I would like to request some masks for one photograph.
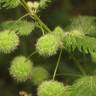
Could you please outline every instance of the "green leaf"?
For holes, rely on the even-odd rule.
[[[44,9],[45,8],[47,7],[50,2],[52,2],[52,0],[40,0],[40,8]]]
[[[71,18],[71,24],[66,28],[69,32],[69,30],[73,30],[76,29],[74,30],[79,30],[85,34],[92,36],[96,36],[96,17],[94,16],[79,16]]]
[[[4,7],[8,9],[17,7],[18,5],[19,7],[20,1],[21,0],[0,0],[0,6],[1,4],[0,8]]]
[[[64,39],[63,40],[63,44],[65,49],[71,51],[75,51],[73,50],[77,49],[82,52],[89,53],[90,51],[90,53],[94,51],[96,51],[96,38],[95,38],[88,36],[85,35],[81,32],[77,30],[74,30],[70,32],[66,32],[65,35]]]
[[[96,96],[96,91],[95,93],[96,89],[96,76],[86,76],[84,77],[83,77],[77,80],[72,86],[72,91],[71,96]]]

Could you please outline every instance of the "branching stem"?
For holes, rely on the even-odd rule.
[[[37,14],[33,14],[32,11],[31,9],[30,11],[30,9],[26,3],[26,1],[25,0],[21,0],[21,4],[29,14],[31,18],[38,22],[38,23],[41,27],[42,30],[42,28],[49,33],[50,32],[52,31],[48,28],[48,25],[47,27],[39,17]]]

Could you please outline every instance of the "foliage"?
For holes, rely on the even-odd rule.
[[[83,77],[78,80],[74,83],[72,87],[73,87],[72,91],[72,95],[70,96],[82,96],[80,95],[85,96],[96,96],[96,91],[95,93],[96,87],[96,82],[95,81],[96,77],[94,76],[88,76],[86,77],[87,76]]]
[[[36,96],[96,96],[96,83],[95,85],[96,73],[96,38],[96,16],[91,16],[83,15],[73,16],[65,18],[67,22],[61,20],[66,24],[62,27],[60,24],[56,24],[53,29],[50,25],[54,24],[54,19],[50,24],[47,20],[46,16],[51,14],[51,13],[55,15],[52,9],[53,7],[51,9],[50,14],[46,14],[50,9],[51,8],[47,6],[51,6],[52,2],[57,2],[57,6],[58,4],[59,6],[58,1],[53,0],[18,0],[0,0],[0,9],[5,12],[5,11],[12,12],[13,18],[8,18],[0,23],[0,72],[5,82],[2,82],[1,78],[0,80],[0,84],[1,88],[3,83],[11,85],[12,90],[14,86],[15,92],[18,92],[20,96],[24,95],[25,96],[31,96],[31,94],[36,94]],[[62,11],[58,12],[56,10],[58,17],[58,21],[60,17]],[[68,4],[71,0],[63,0]],[[16,81],[15,84],[10,80]],[[52,14],[51,19],[51,20],[54,18]],[[4,83],[8,80],[9,80],[8,83]],[[12,91],[14,94],[14,96],[17,95]],[[17,20],[17,17],[21,17],[19,18]],[[60,3],[62,1],[60,0],[59,0]],[[10,95],[10,91],[9,89],[9,93]],[[14,12],[15,16],[13,14]],[[10,65],[7,64],[10,63]],[[20,93],[18,91],[19,89]],[[0,95],[1,96],[1,92]]]
[[[32,72],[32,64],[33,66],[32,62],[25,57],[23,56],[17,56],[19,57],[15,57],[13,61],[11,63],[10,69],[9,70],[10,74],[13,78],[14,79],[18,81],[16,82],[24,82],[29,79],[30,79]]]
[[[19,44],[19,38],[15,33],[14,31],[4,30],[6,31],[1,31],[0,36],[0,52],[3,53],[7,54],[10,53],[16,49]]]
[[[9,8],[13,8],[17,7],[20,3],[20,0],[0,0],[0,4],[2,5],[2,7]],[[1,6],[0,6],[0,7],[1,7]]]
[[[35,27],[35,24],[31,22],[25,20],[21,20],[19,21],[15,22],[17,21],[8,21],[1,23],[0,29],[2,30],[6,30],[4,29],[9,30],[15,30],[13,31],[17,32],[18,35],[23,36],[27,36],[31,34],[31,31],[32,33]]]
[[[46,81],[44,82],[39,86],[38,91],[38,96],[46,96],[44,95],[49,96],[54,96],[54,95],[58,96],[62,96],[64,93],[64,88],[63,84],[56,81]]]
[[[87,53],[91,52],[89,53],[96,51],[96,38],[84,35],[83,32],[82,32],[78,30],[72,30],[71,32],[67,32],[65,33],[64,42],[63,41],[64,45],[64,48],[70,51],[70,50],[74,51],[76,48],[81,52]]]
[[[56,54],[57,51],[59,47],[59,41],[54,35],[48,34],[46,35],[45,35],[39,39],[38,40],[36,45],[36,49],[40,55],[47,56],[51,56],[55,54]]]
[[[45,68],[41,67],[34,67],[32,73],[32,81],[34,85],[38,85],[41,84],[41,83],[49,78],[49,74],[47,70]]]

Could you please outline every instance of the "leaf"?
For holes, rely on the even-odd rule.
[[[66,32],[65,35],[64,39],[63,40],[63,44],[65,49],[71,51],[75,51],[73,50],[77,49],[82,52],[89,53],[90,51],[90,53],[94,51],[96,51],[96,38],[88,36],[87,36],[81,32],[77,30],[74,30],[70,32]]]
[[[76,29],[74,30],[79,30],[85,34],[92,36],[96,36],[96,17],[94,16],[79,16],[71,18],[71,24],[66,28],[69,32],[69,30],[73,30]]]
[[[77,80],[72,86],[72,90],[71,93],[72,91],[71,96],[96,96],[96,91],[95,93],[96,87],[96,76],[87,76],[83,77]]]
[[[50,2],[52,2],[52,0],[40,0],[40,8],[43,9],[47,7]]]
[[[0,0],[0,6],[1,4],[0,8],[5,7],[7,9],[14,8],[20,5],[20,0]]]

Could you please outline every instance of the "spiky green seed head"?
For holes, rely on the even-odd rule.
[[[72,86],[67,85],[66,87],[65,85],[64,96],[71,96],[72,90]]]
[[[96,63],[96,52],[92,52],[91,54],[91,58],[94,63]]]
[[[11,31],[11,32],[7,30],[5,31],[0,32],[0,52],[3,53],[7,54],[10,53],[16,49],[19,44],[19,38],[14,31]]]
[[[23,36],[27,36],[31,34],[35,28],[35,24],[34,23],[22,20],[23,21],[18,22],[17,24],[17,28],[16,28],[18,35]],[[19,28],[19,26],[20,26],[20,27]]]
[[[44,82],[39,86],[38,91],[38,96],[64,96],[64,90],[65,88],[63,84],[57,81],[46,81]]]
[[[84,33],[80,30],[73,30],[71,31],[69,32],[71,33],[67,33],[71,36],[75,36],[76,37],[80,36],[84,36]]]
[[[63,42],[65,34],[64,35],[64,30],[59,26],[57,26],[54,30],[52,34],[56,36],[57,40],[58,38],[60,42],[60,48],[63,48]]]
[[[96,96],[96,91],[95,93],[96,89],[96,76],[85,76],[79,79],[73,84],[72,88],[72,92],[71,96]]]
[[[18,81],[16,82],[24,82],[29,79],[30,79],[30,78],[32,74],[32,67],[33,63],[28,59],[24,56],[19,56],[15,57],[11,63],[10,70],[9,68],[10,76],[14,79]]]
[[[12,21],[8,21],[1,23],[0,28],[2,30],[7,29],[8,30],[12,30],[16,31],[19,36],[27,36],[31,34],[35,28],[35,23],[27,21],[28,20],[21,20],[17,22],[14,20]]]
[[[54,29],[53,34],[57,36],[56,37],[62,41],[63,41],[64,37],[64,30],[59,26],[58,26]]]
[[[45,35],[38,39],[36,46],[36,49],[38,53],[42,56],[50,56],[55,55],[57,51],[59,48],[60,43],[58,39],[53,35],[52,34],[48,34],[46,35]]]
[[[42,83],[43,81],[48,79],[49,78],[49,74],[47,70],[45,68],[41,67],[34,67],[32,73],[32,82],[36,85],[38,85]]]

